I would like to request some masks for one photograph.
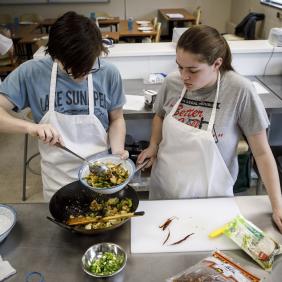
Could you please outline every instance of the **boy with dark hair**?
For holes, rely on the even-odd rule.
[[[70,154],[55,146],[50,146],[60,143],[85,157],[104,151],[110,148],[113,154],[118,154],[124,159],[128,157],[128,152],[124,150],[125,130],[125,125],[122,108],[125,102],[120,74],[114,66],[99,58],[101,54],[106,52],[99,29],[91,20],[74,12],[69,12],[58,18],[51,28],[46,52],[51,55],[39,60],[31,60],[24,63],[8,76],[0,87],[0,132],[15,132],[26,133],[39,138],[39,148],[41,156],[41,169],[45,200],[49,200],[53,193],[63,186],[77,179],[78,169],[82,162]],[[30,122],[16,118],[9,114],[8,110],[20,111],[30,106],[35,123]]]

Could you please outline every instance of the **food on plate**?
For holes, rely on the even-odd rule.
[[[92,172],[90,172],[88,176],[85,177],[85,179],[90,186],[103,189],[104,188],[108,188],[119,185],[125,182],[129,175],[129,174],[128,170],[123,167],[121,163],[117,164],[116,164],[112,162],[101,163],[109,168],[107,172],[101,175],[100,174],[98,175]]]
[[[114,253],[110,252],[104,252],[101,257],[97,259],[92,261],[90,266],[89,269],[92,273],[103,276],[108,275],[110,275],[119,270],[122,266],[125,258],[124,255],[118,255]]]
[[[127,218],[121,218],[117,216],[126,214],[130,212],[132,208],[132,201],[130,198],[126,198],[120,199],[115,197],[99,201],[95,199],[90,203],[89,210],[90,211],[85,214],[77,216],[70,215],[70,216],[66,223],[69,225],[74,225],[72,221],[77,221],[86,219],[85,222],[90,222],[86,224],[79,224],[87,230],[106,228],[118,224]],[[103,220],[105,217],[116,216],[118,217],[108,220]]]

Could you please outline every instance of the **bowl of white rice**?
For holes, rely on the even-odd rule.
[[[15,210],[11,207],[7,205],[0,204],[0,243],[7,237],[14,226],[16,222],[16,214]]]

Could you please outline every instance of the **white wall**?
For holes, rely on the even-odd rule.
[[[9,14],[14,17],[26,13],[32,12],[36,13],[44,18],[54,18],[70,10],[73,10],[77,12],[88,16],[92,11],[99,12],[106,12],[113,16],[117,16],[124,18],[125,11],[124,6],[125,1],[126,1],[126,11],[127,17],[132,17],[140,19],[151,19],[157,15],[157,10],[161,8],[185,8],[192,13],[200,5],[202,9],[202,23],[214,26],[221,32],[225,32],[225,25],[228,20],[229,22],[231,6],[231,0],[154,0],[112,0],[106,4],[91,4],[87,3],[71,4],[53,4],[31,5],[0,5],[0,14]]]

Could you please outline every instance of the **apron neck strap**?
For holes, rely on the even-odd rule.
[[[184,96],[187,90],[185,86],[184,86],[181,93],[180,97],[173,107],[172,108],[169,114],[167,115],[172,116],[173,116],[173,115],[176,111]]]
[[[58,64],[55,62],[54,62],[52,67],[51,78],[50,84],[49,101],[49,111],[54,111],[55,103],[55,96],[56,86],[57,70]]]
[[[217,86],[215,99],[213,105],[213,107],[209,123],[207,130],[208,132],[212,132],[215,120],[217,104],[219,93],[220,83],[221,77],[220,70],[218,73],[217,82]]]
[[[54,62],[52,67],[51,78],[50,86],[49,99],[49,111],[50,111],[54,112],[55,106],[55,98],[56,88],[57,74],[58,64],[55,62]],[[89,109],[89,115],[94,115],[94,100],[93,83],[93,79],[92,74],[88,74],[88,89]]]
[[[89,115],[94,115],[94,99],[93,82],[93,77],[91,73],[89,74],[88,75],[88,92],[89,108]]]

